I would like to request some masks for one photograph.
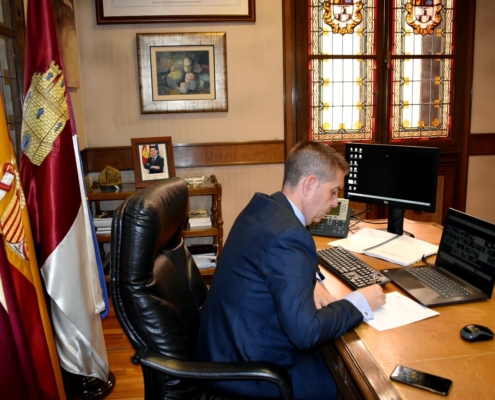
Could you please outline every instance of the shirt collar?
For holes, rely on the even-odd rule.
[[[305,218],[303,214],[302,213],[289,198],[287,198],[296,216],[305,227],[306,225]]]

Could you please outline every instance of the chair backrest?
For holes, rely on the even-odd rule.
[[[187,214],[188,198],[187,184],[181,178],[172,178],[158,183],[138,192],[126,200],[114,213],[111,238],[111,293],[115,311],[124,331],[135,349],[142,345],[169,356],[183,360],[190,360],[194,356],[202,308],[207,294],[207,288],[194,261],[183,242],[182,233]]]

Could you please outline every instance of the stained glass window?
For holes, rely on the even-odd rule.
[[[448,137],[449,133],[451,102],[451,84],[453,64],[452,56],[453,50],[452,36],[453,18],[453,0],[425,0],[421,1],[395,0],[393,16],[393,31],[392,60],[392,102],[391,131],[393,139]]]
[[[340,1],[327,1],[323,2],[312,0],[310,8],[311,19],[310,46],[310,75],[311,120],[312,140],[323,141],[366,139],[371,138],[373,126],[375,75],[375,50],[374,39],[375,13],[374,0],[364,2]]]
[[[452,38],[454,14],[454,0],[364,0],[360,1],[344,0],[323,1],[319,0],[308,0],[309,23],[309,74],[310,140],[328,142],[358,140],[374,140],[377,128],[389,131],[390,139],[413,139],[449,137],[453,68],[453,45]],[[377,110],[384,114],[380,120],[386,122],[381,126],[377,126]]]

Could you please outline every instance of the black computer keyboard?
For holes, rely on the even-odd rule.
[[[332,247],[318,251],[318,258],[322,266],[344,281],[351,288],[356,289],[368,286],[374,283],[373,274],[378,285],[383,285],[391,281],[390,279],[383,275],[342,247]]]
[[[472,293],[447,277],[441,274],[432,268],[426,266],[411,269],[407,271],[418,279],[423,283],[441,295],[441,296],[446,298],[470,295]]]

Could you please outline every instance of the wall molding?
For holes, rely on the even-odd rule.
[[[247,165],[284,163],[284,140],[273,140],[271,141],[231,142],[180,144],[173,144],[174,163],[176,168],[185,168],[219,166]],[[81,151],[84,173],[100,172],[108,165],[121,170],[133,170],[132,146],[118,146],[116,147],[103,147],[87,148]]]
[[[495,155],[495,133],[491,133],[487,134],[469,134],[469,156],[488,155]]]

